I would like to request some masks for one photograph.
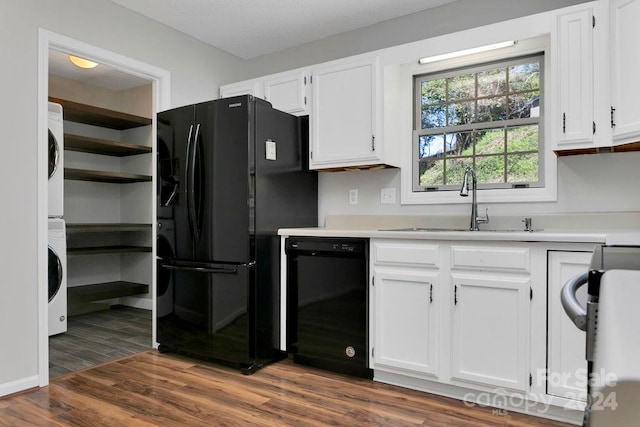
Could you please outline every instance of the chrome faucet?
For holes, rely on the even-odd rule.
[[[470,226],[470,231],[479,231],[478,224],[488,224],[489,222],[488,207],[485,211],[485,216],[478,216],[477,209],[477,196],[476,192],[477,188],[477,179],[475,171],[472,167],[468,166],[465,170],[462,186],[460,192],[460,196],[467,197],[469,193],[469,174],[471,175],[472,197],[472,202]]]

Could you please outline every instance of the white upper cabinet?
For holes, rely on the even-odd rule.
[[[276,75],[266,77],[263,82],[264,98],[272,104],[276,109],[297,115],[305,115],[309,113],[307,94],[307,85],[309,78],[309,74],[307,70],[295,70],[290,72],[280,73]]]
[[[611,103],[611,122],[613,130],[612,134],[614,145],[632,142],[637,142],[640,138],[640,103],[636,98],[640,93],[640,80],[636,74],[640,66],[640,56],[637,51],[640,46],[640,0],[612,0],[610,7],[610,25]]]
[[[594,53],[593,30],[593,15],[592,8],[580,11],[559,15],[556,30],[557,74],[559,105],[558,147],[570,147],[576,144],[591,145],[594,140]]]
[[[379,66],[377,56],[361,59],[352,59],[337,61],[316,66],[312,71],[312,88],[313,112],[310,116],[310,137],[311,141],[310,160],[310,168],[317,169],[363,166],[383,163],[383,150],[380,131],[381,95]]]
[[[220,87],[220,98],[225,98],[242,95],[252,95],[259,98],[263,98],[263,88],[260,80],[256,79],[251,80],[243,81],[226,85]]]
[[[554,33],[554,44],[557,69],[554,75],[557,86],[557,101],[558,109],[555,151],[560,152],[567,150],[588,150],[600,147],[609,147],[638,142],[640,138],[640,104],[635,99],[634,94],[640,93],[640,82],[635,75],[640,62],[637,49],[640,44],[640,0],[602,0],[582,10],[578,6],[559,16]]]
[[[264,99],[270,102],[274,108],[295,115],[306,115],[310,113],[310,105],[307,92],[309,77],[309,71],[306,69],[296,69],[259,78],[239,82],[226,85],[220,87],[220,97],[223,98],[247,94]]]

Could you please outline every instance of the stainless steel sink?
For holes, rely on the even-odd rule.
[[[395,231],[404,232],[409,231],[432,232],[450,232],[455,231],[459,232],[464,231],[471,231],[467,228],[441,228],[419,227],[408,227],[404,228],[386,229],[381,229],[378,231]]]
[[[379,231],[386,231],[409,232],[471,232],[470,228],[442,228],[420,227],[404,227],[406,228],[383,229],[379,229]],[[496,229],[490,229],[484,230],[479,230],[479,232],[495,232],[493,233],[502,232],[511,233],[516,232],[528,232],[523,230],[513,229],[504,230]],[[536,230],[527,231],[529,232],[539,232],[543,230],[538,229]]]

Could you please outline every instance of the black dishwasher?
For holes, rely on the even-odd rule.
[[[294,362],[332,371],[372,379],[372,371],[368,366],[368,332],[369,328],[368,309],[368,239],[305,237],[291,237],[286,239],[285,248],[287,259],[287,349],[293,356]]]

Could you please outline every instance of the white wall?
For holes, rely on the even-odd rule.
[[[437,36],[555,9],[582,3],[590,0],[459,0],[440,7],[390,20],[371,26],[341,34],[248,60],[243,66],[243,75],[234,81],[247,79],[349,56],[430,38]]]
[[[585,0],[542,0],[538,1],[520,0],[461,0],[429,11],[403,17],[246,61],[243,66],[243,78],[250,78],[416,41],[514,18],[582,3]],[[636,196],[634,173],[640,161],[640,153],[617,153],[596,155],[558,158],[558,198],[556,202],[534,203],[498,203],[489,205],[492,215],[514,215],[589,212],[617,212],[640,211],[640,198]],[[337,172],[333,173],[321,172],[319,180],[319,203],[320,225],[328,214],[401,214],[412,215],[465,214],[469,212],[468,203],[435,205],[380,205],[380,188],[395,188],[398,202],[400,198],[400,170],[389,169],[380,171]],[[349,205],[348,199],[348,189],[359,189],[359,205]],[[482,204],[482,195],[478,194],[479,203]]]
[[[564,157],[558,158],[558,200],[555,202],[482,204],[481,191],[478,195],[480,210],[489,207],[490,215],[529,216],[533,214],[629,212],[640,211],[640,199],[637,188],[637,169],[640,164],[640,152],[620,153]],[[391,205],[380,205],[380,188],[395,188],[398,200],[400,192],[400,170],[389,169],[379,171],[362,171],[326,173],[320,173],[319,185],[320,199],[319,209],[321,220],[328,214],[336,215],[373,214],[436,215],[466,214],[471,211],[468,203],[452,205],[402,205],[398,203]],[[358,189],[359,205],[349,205],[348,200],[348,189]]]
[[[37,143],[39,120],[47,119],[38,117],[38,30],[42,28],[140,61],[171,72],[171,105],[176,106],[217,98],[220,82],[228,82],[241,72],[241,61],[237,58],[104,0],[0,0],[0,56],[2,60],[0,79],[2,98],[0,114],[2,124],[0,182],[2,182],[0,224],[0,337],[0,395],[37,382],[38,365],[37,234]]]

